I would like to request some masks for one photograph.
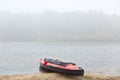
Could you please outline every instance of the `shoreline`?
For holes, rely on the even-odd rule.
[[[16,75],[4,75],[0,76],[0,80],[120,80],[120,76],[108,76],[103,74],[89,73],[84,73],[86,74],[82,77],[78,76],[73,76],[65,75],[57,73],[38,73],[34,74],[22,74],[18,75],[20,74]]]

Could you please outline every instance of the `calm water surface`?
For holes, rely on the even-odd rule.
[[[91,72],[100,73],[110,75],[119,75],[120,77],[120,43],[34,43],[30,42],[25,43],[19,42],[20,43],[11,42],[13,43],[7,42],[1,42],[0,45],[0,75],[11,74],[35,73],[39,73],[39,69],[38,71],[39,65],[39,59],[41,58],[48,57],[53,58],[57,58],[61,60],[67,61],[71,61],[75,63],[79,66],[81,66],[86,70],[84,71]]]

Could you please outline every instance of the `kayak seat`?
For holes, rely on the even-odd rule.
[[[44,61],[58,65],[63,66],[65,66],[69,64],[76,65],[75,63],[69,62],[64,62],[56,60],[49,58],[44,58]]]

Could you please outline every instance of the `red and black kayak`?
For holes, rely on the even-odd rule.
[[[43,58],[45,59],[40,59],[40,68],[50,71],[64,74],[68,75],[79,76],[83,76],[84,74],[84,69],[80,68],[82,67],[77,67],[76,64],[69,62],[64,62],[57,60],[56,60],[49,58]]]

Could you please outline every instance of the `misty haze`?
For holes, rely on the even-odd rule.
[[[120,0],[0,0],[0,80],[120,80]],[[55,73],[43,73],[42,67],[46,71],[51,71]]]
[[[87,12],[74,11],[70,12],[56,12],[49,10],[47,10],[41,13],[32,13],[34,14],[26,13],[13,13],[1,11],[0,14],[0,41],[10,41],[14,42],[19,41],[43,41],[41,42],[48,41],[74,41],[80,42],[78,41],[93,41],[98,42],[103,41],[101,42],[112,41],[120,41],[120,31],[119,33],[120,27],[120,16],[116,15],[111,15],[103,14],[105,13],[101,10],[90,10]]]

